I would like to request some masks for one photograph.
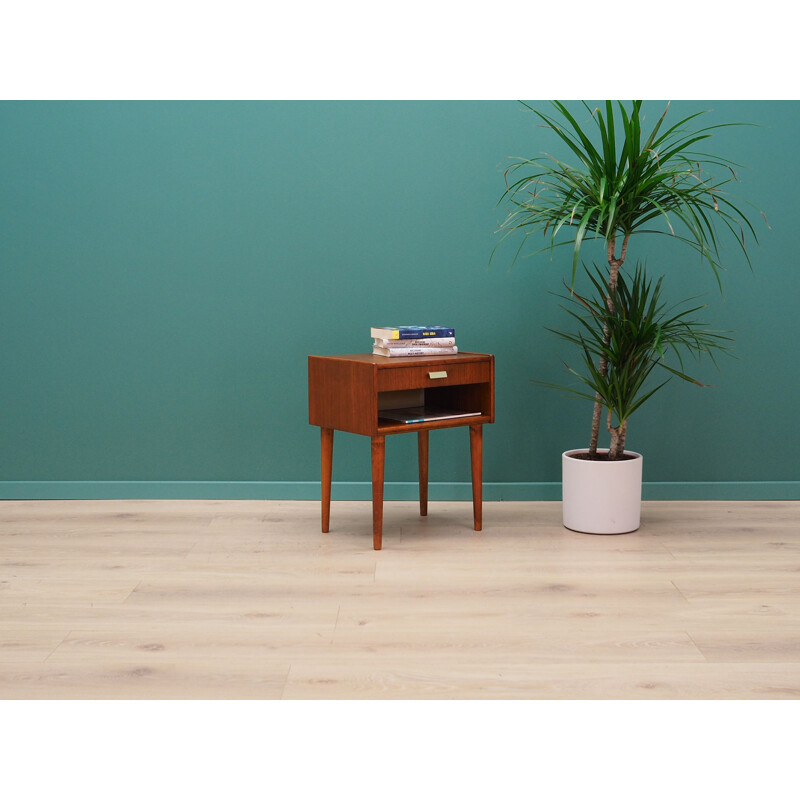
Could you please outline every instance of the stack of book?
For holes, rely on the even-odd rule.
[[[371,335],[374,341],[373,348],[373,354],[387,357],[402,357],[417,356],[424,357],[438,355],[452,355],[458,352],[455,342],[455,333],[453,328],[441,326],[400,326],[394,327],[371,328]]]

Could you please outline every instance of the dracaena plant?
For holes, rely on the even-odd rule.
[[[747,259],[746,240],[758,238],[739,201],[728,194],[726,186],[736,179],[735,162],[696,150],[718,130],[740,122],[696,127],[697,118],[708,112],[699,112],[667,124],[669,105],[647,133],[641,101],[633,101],[629,111],[622,102],[605,101],[604,110],[583,105],[589,116],[580,123],[563,103],[555,101],[550,115],[523,103],[569,150],[574,161],[567,163],[549,155],[518,159],[506,172],[506,190],[498,204],[509,203],[510,209],[498,232],[503,234],[492,253],[511,235],[521,236],[514,262],[534,234],[544,234],[544,246],[523,255],[528,256],[562,246],[572,246],[572,286],[584,243],[595,238],[603,242],[608,264],[606,302],[612,304],[619,272],[625,262],[630,237],[641,232],[671,235],[698,253],[701,260],[709,264],[718,280],[722,266],[719,246],[721,235],[733,236]],[[591,456],[596,455],[603,398],[596,397],[589,448]],[[608,368],[604,354],[597,363],[598,374],[603,378]]]
[[[724,332],[713,330],[692,315],[706,307],[685,302],[670,306],[662,298],[663,276],[654,282],[647,277],[644,267],[638,264],[630,277],[619,271],[616,287],[609,291],[603,270],[586,271],[593,289],[585,295],[573,290],[562,298],[568,302],[562,306],[578,324],[577,333],[548,329],[562,339],[576,346],[579,352],[580,366],[576,369],[566,363],[567,369],[580,380],[579,387],[536,382],[596,402],[597,398],[607,413],[606,424],[611,440],[608,458],[615,461],[623,455],[629,417],[673,377],[701,386],[700,382],[686,373],[683,358],[688,355],[698,359],[705,353],[713,360],[715,351],[726,351],[731,338]],[[667,378],[652,385],[652,373],[667,373]],[[597,365],[603,361],[607,368],[601,371]]]

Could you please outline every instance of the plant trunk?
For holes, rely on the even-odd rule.
[[[617,286],[619,271],[625,260],[629,238],[629,233],[624,237],[619,259],[615,255],[616,235],[608,241],[607,254],[609,269],[609,293],[606,297],[606,303],[610,312],[614,313],[614,306],[611,297]],[[590,458],[596,456],[599,435],[600,421],[603,404],[600,395],[596,392],[593,415],[589,451]],[[600,374],[605,378],[608,370],[608,363],[606,358],[602,357],[598,366]],[[604,326],[603,343],[604,347],[609,344],[610,332],[607,325]]]
[[[609,409],[607,420],[607,428],[611,436],[611,440],[608,457],[609,460],[619,460],[624,453],[627,428],[627,419],[622,422],[619,426],[615,427],[611,426],[612,413]]]

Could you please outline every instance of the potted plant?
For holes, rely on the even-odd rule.
[[[633,234],[654,233],[670,235],[694,250],[712,269],[719,283],[720,259],[720,232],[732,235],[750,264],[746,248],[746,237],[758,238],[749,219],[724,187],[736,178],[734,161],[695,150],[699,143],[712,137],[714,131],[735,123],[693,128],[702,111],[665,125],[670,104],[647,134],[641,101],[633,101],[629,110],[620,102],[605,101],[605,111],[582,104],[590,117],[582,126],[564,104],[555,100],[551,116],[523,103],[578,160],[572,165],[548,155],[520,159],[506,171],[506,189],[499,203],[509,202],[511,208],[499,231],[504,233],[492,254],[511,235],[522,235],[515,261],[532,235],[543,233],[545,246],[524,255],[528,256],[563,246],[572,246],[572,290],[584,242],[594,239],[603,243],[608,267],[600,282],[607,317],[592,316],[593,325],[603,321],[602,336],[587,349],[597,360],[591,377],[596,384],[589,446],[583,461],[605,463],[610,470],[619,468],[618,446],[598,450],[602,411],[614,405],[599,392],[600,383],[613,381],[608,362],[615,328],[619,278]],[[624,443],[627,415],[611,432],[613,444]],[[576,451],[566,451],[561,463],[577,460]],[[633,291],[644,275],[640,273],[626,289]],[[714,178],[708,170],[722,168],[723,178]],[[654,363],[662,367],[663,358]]]
[[[602,270],[586,271],[593,289],[584,295],[573,290],[563,298],[569,303],[563,307],[578,324],[577,332],[547,329],[578,348],[580,363],[579,369],[566,367],[580,382],[577,387],[536,382],[600,404],[606,415],[606,427],[610,437],[610,447],[592,456],[586,448],[562,453],[562,482],[563,520],[565,527],[581,532],[609,534],[631,532],[639,528],[641,503],[642,455],[625,449],[629,417],[674,376],[700,386],[704,385],[684,372],[684,355],[700,356],[726,350],[730,337],[691,316],[705,306],[688,307],[684,302],[670,307],[662,297],[663,276],[654,283],[639,264],[629,277],[621,271],[614,289],[609,292]],[[649,381],[653,372],[667,373],[666,378],[653,386]],[[671,355],[678,361],[675,367],[666,363]],[[602,372],[598,366],[601,362],[607,366]]]

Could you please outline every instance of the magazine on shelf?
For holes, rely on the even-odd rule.
[[[459,411],[420,406],[416,407],[392,409],[383,410],[379,411],[379,417],[409,424],[431,421],[474,416],[478,416],[482,413],[479,411]]]

